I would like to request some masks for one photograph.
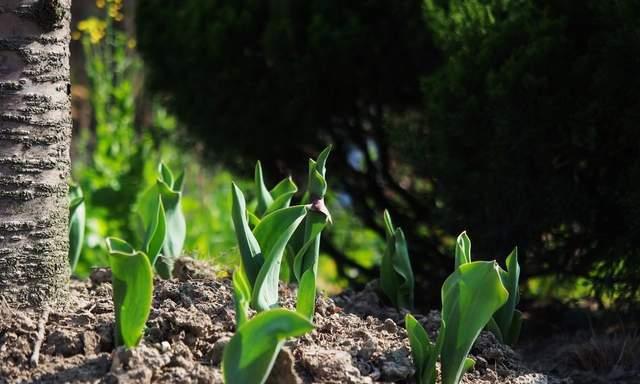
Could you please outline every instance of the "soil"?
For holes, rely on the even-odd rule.
[[[110,275],[109,270],[96,270],[88,281],[73,281],[71,296],[66,310],[50,313],[47,317],[40,313],[11,310],[8,306],[0,306],[0,383],[222,383],[220,365],[223,349],[235,330],[231,283],[226,273],[216,271],[186,258],[179,263],[177,278],[171,281],[156,280],[153,305],[142,344],[132,351],[114,347]],[[359,293],[347,292],[335,298],[318,297],[315,320],[316,328],[312,333],[288,342],[279,356],[269,379],[269,383],[345,383],[412,382],[413,368],[408,341],[403,326],[404,313],[382,304],[375,291],[375,285],[371,284]],[[483,331],[470,353],[476,361],[475,368],[464,376],[462,383],[487,384],[491,383],[520,384],[587,383],[573,380],[570,376],[551,376],[541,367],[527,366],[517,353],[496,341],[492,334]],[[415,316],[434,337],[440,321],[438,311],[433,311],[425,315]],[[283,307],[294,308],[295,287],[282,286],[280,291]],[[31,363],[39,328],[45,329],[37,363]],[[622,384],[634,381],[610,381]]]

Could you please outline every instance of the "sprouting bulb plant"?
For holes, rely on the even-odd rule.
[[[517,247],[512,250],[506,260],[506,270],[498,267],[500,279],[502,283],[509,293],[509,299],[493,316],[487,324],[487,329],[493,333],[500,342],[510,345],[514,345],[518,341],[522,323],[522,313],[516,309],[519,299],[519,285],[520,267],[518,263]],[[465,231],[458,236],[456,241],[455,258],[455,267],[471,262],[471,242]]]
[[[181,255],[186,237],[186,221],[182,210],[181,203],[184,178],[184,172],[175,179],[172,171],[164,163],[160,163],[158,169],[158,177],[155,184],[143,194],[139,204],[139,212],[142,223],[145,228],[152,226],[160,203],[162,204],[165,217],[165,233],[163,242],[159,253],[153,264],[158,275],[165,279],[171,279],[175,262]]]
[[[123,345],[128,348],[132,348],[138,345],[144,333],[144,328],[150,312],[153,292],[153,271],[148,257],[143,251],[137,251],[126,242],[116,238],[107,238],[108,258],[112,273],[113,298],[115,314],[115,345]]]
[[[283,309],[273,309],[258,314],[238,327],[236,332],[224,349],[222,366],[225,384],[263,384],[267,379],[279,352],[286,339],[303,335],[311,331],[314,327],[309,320],[295,312]]]
[[[260,198],[255,212],[264,213],[260,218],[255,214],[253,220],[247,209],[244,194],[234,183],[232,187],[233,201],[232,208],[232,216],[241,256],[241,267],[251,290],[251,307],[262,312],[276,305],[278,297],[277,291],[283,257],[286,251],[292,256],[291,268],[295,277],[300,281],[299,296],[305,300],[297,309],[311,320],[315,304],[316,278],[320,239],[320,234],[331,218],[324,204],[324,197],[327,188],[325,178],[325,165],[330,149],[326,148],[320,155],[317,161],[310,160],[310,178],[308,190],[301,205],[289,206],[295,184],[284,180],[270,192],[264,186],[260,164],[256,168],[256,183],[263,192],[263,196],[278,196],[270,202],[269,197],[263,199],[264,203],[260,203]],[[284,197],[285,202],[278,203],[278,209],[271,210],[275,203]],[[249,226],[252,220],[257,223],[253,229]],[[276,190],[288,192],[275,193]]]
[[[416,368],[416,381],[420,384],[434,384],[436,380],[436,362],[439,355],[441,362],[441,383],[446,384],[457,384],[464,373],[473,367],[474,362],[468,355],[472,345],[495,311],[507,301],[509,294],[502,284],[499,274],[499,267],[496,262],[479,261],[463,264],[448,277],[442,287],[441,294],[442,305],[440,329],[435,343],[431,342],[424,328],[409,314],[404,318]]]
[[[284,208],[275,211],[263,217],[252,231],[249,225],[244,194],[236,185],[232,183],[232,215],[241,258],[241,267],[252,290],[251,305],[256,310],[263,311],[275,306],[278,300],[278,287],[280,266],[285,248],[289,240],[308,212],[310,208],[303,205]]]
[[[86,216],[86,210],[82,188],[78,185],[70,185],[69,196],[69,204],[70,208],[69,223],[69,261],[70,267],[72,274],[75,270],[82,250],[84,239]]]
[[[414,288],[415,282],[407,247],[406,239],[401,228],[394,228],[389,212],[385,209],[384,218],[386,237],[387,242],[380,269],[380,288],[393,305],[399,308],[413,308],[414,300]]]

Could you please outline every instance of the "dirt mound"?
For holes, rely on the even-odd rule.
[[[220,363],[224,346],[234,332],[234,317],[231,282],[224,274],[203,270],[189,262],[180,266],[179,278],[171,281],[157,280],[155,284],[153,307],[142,344],[134,350],[114,349],[113,336],[113,311],[109,270],[99,270],[86,282],[73,281],[68,310],[43,317],[42,313],[18,312],[5,307],[0,308],[0,382],[73,383],[201,383],[222,382]],[[321,297],[317,299],[316,329],[310,334],[289,342],[279,356],[270,379],[272,383],[343,383],[410,382],[414,371],[408,342],[402,323],[403,314],[380,303],[371,285],[362,292],[345,294],[335,299]],[[488,333],[482,333],[471,352],[477,362],[474,370],[465,376],[463,383],[550,383],[558,381],[527,369],[509,347],[502,346]],[[433,335],[439,324],[439,312],[433,311],[425,316],[416,316]],[[293,308],[295,292],[293,287],[282,286],[280,291],[284,307]],[[44,330],[37,366],[31,362],[39,328]]]

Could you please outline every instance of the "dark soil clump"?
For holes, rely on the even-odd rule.
[[[113,347],[113,311],[109,270],[99,270],[86,282],[74,281],[68,310],[49,315],[37,365],[30,362],[37,337],[39,313],[13,311],[7,307],[0,307],[0,383],[211,383],[222,382],[220,367],[223,349],[235,330],[231,283],[226,274],[204,269],[189,262],[183,262],[177,269],[182,272],[172,281],[156,280],[153,305],[144,339],[139,347],[130,351]],[[321,297],[317,299],[316,329],[310,334],[289,342],[279,356],[268,382],[275,383],[343,383],[410,382],[414,371],[403,321],[404,314],[380,303],[371,285],[361,293],[346,293],[335,299]],[[475,369],[464,376],[463,383],[558,383],[563,382],[533,371],[524,366],[514,351],[499,344],[490,333],[482,333],[471,352],[477,362]],[[433,311],[425,316],[416,315],[433,337],[439,323],[439,312]],[[293,308],[296,288],[283,286],[280,293],[284,307]]]

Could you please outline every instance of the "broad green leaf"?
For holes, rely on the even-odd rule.
[[[157,186],[161,197],[166,219],[166,236],[162,248],[162,256],[157,259],[155,267],[161,277],[168,279],[172,277],[173,266],[176,260],[181,256],[186,236],[186,221],[182,211],[181,202],[182,193],[171,189],[164,181],[158,179]]]
[[[147,256],[143,252],[135,251],[129,244],[122,240],[114,238],[107,238],[108,257],[112,272],[113,299],[116,319],[115,332],[116,345],[124,345],[128,348],[133,348],[138,344],[143,335],[144,328],[150,311],[153,293],[153,275],[152,268]]]
[[[315,313],[316,289],[316,276],[312,268],[306,270],[299,281],[299,284],[297,298],[296,311],[306,318],[312,321]]]
[[[427,333],[422,326],[410,313],[405,316],[405,325],[410,343],[412,355],[416,369],[415,375],[417,383],[422,384],[435,384],[436,372],[435,359],[432,366],[428,366],[431,355],[435,354],[437,358],[438,351],[435,350],[435,345],[431,342]]]
[[[282,309],[273,309],[258,314],[239,328],[226,346],[224,352],[222,365],[225,384],[263,384],[267,379],[277,356],[283,344],[287,338],[300,336],[311,331],[314,325],[298,313]]]
[[[265,214],[266,215],[276,210],[284,208],[289,207],[292,198],[298,190],[297,187],[290,177],[280,182],[271,192],[273,199],[272,203],[267,207]]]
[[[479,261],[464,264],[455,270],[446,280],[442,288],[442,319],[446,326],[444,330],[444,338],[441,351],[442,371],[442,384],[457,384],[462,376],[465,365],[465,360],[475,340],[490,319],[494,312],[507,301],[509,294],[502,284],[497,263]]]
[[[248,313],[251,297],[251,288],[247,279],[242,270],[243,269],[236,269],[233,274],[233,286],[234,290],[233,294],[234,298],[235,309],[236,329],[242,326],[248,319]]]
[[[69,253],[68,255],[71,272],[73,273],[77,265],[82,250],[84,239],[86,216],[86,211],[82,189],[79,185],[72,185],[69,191],[70,205],[69,228]]]
[[[296,229],[307,214],[308,210],[307,206],[293,206],[276,211],[262,218],[261,222],[256,227],[253,232],[263,254],[264,262],[259,271],[253,286],[252,299],[252,307],[257,310],[261,311],[266,310],[277,304],[278,298],[278,288],[279,274],[282,258],[286,245]]]
[[[232,194],[233,198],[232,207],[232,217],[241,258],[242,267],[251,286],[255,286],[255,282],[260,269],[264,262],[263,255],[259,244],[251,230],[247,221],[247,214],[245,198],[241,190],[232,182]]]
[[[254,213],[257,217],[261,218],[265,213],[268,208],[273,202],[273,198],[270,193],[266,186],[264,181],[262,169],[260,161],[257,161],[255,169],[255,186],[256,190],[257,206]]]
[[[455,254],[455,267],[456,269],[463,264],[470,263],[471,261],[471,241],[464,230],[458,237],[456,241]]]
[[[155,265],[156,261],[165,241],[167,232],[166,221],[166,217],[161,197],[158,195],[156,210],[152,211],[152,215],[149,221],[149,226],[147,227],[143,244],[143,248],[149,259],[151,264]]]
[[[492,316],[500,330],[503,337],[503,342],[511,345],[515,342],[511,337],[512,332],[511,327],[513,322],[514,316],[519,299],[519,285],[520,267],[518,263],[518,257],[517,248],[514,248],[506,260],[507,271],[500,269],[500,276],[503,284],[509,293],[509,298],[505,304]]]

